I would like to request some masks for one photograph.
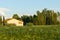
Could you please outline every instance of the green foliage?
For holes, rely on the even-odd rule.
[[[3,15],[3,23],[2,21],[4,27],[5,25],[5,17]]]
[[[36,12],[37,15],[30,16],[24,15],[20,18],[24,21],[24,25],[25,25],[30,22],[34,24],[35,25],[56,25],[57,23],[57,19],[58,15],[56,14],[60,14],[59,12],[57,13],[52,10],[47,10],[48,9],[44,8],[41,13],[39,10]]]
[[[33,23],[34,25],[38,25],[38,22],[37,15],[33,15]]]
[[[60,25],[51,25],[45,26],[47,25],[41,25],[43,26],[38,26],[32,27],[34,26],[30,27],[24,27],[26,26],[22,27],[13,27],[1,26],[0,29],[0,40],[60,40]]]
[[[33,17],[31,16],[30,16],[25,15],[21,16],[22,21],[23,20],[25,26],[26,24],[27,23],[31,22],[32,24],[33,21]]]
[[[21,18],[17,15],[19,14],[15,14],[11,17],[19,20]]]
[[[2,25],[2,16],[0,16],[0,25]]]
[[[27,23],[26,26],[34,26],[33,23]]]

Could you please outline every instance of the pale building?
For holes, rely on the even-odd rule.
[[[21,20],[19,20],[11,18],[12,19],[8,19],[7,22],[7,24],[15,24],[17,26],[23,26],[23,21]]]

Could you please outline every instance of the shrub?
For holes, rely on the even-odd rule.
[[[17,26],[14,24],[6,24],[6,26]]]
[[[33,26],[33,23],[27,23],[26,26]]]

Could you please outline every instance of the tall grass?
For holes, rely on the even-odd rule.
[[[44,25],[39,25],[41,26],[37,26],[33,27],[35,26],[31,27],[30,26],[18,27],[13,27],[1,26],[0,29],[0,40],[60,40],[60,25],[46,25],[48,26]]]

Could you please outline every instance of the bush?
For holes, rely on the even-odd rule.
[[[33,23],[27,23],[26,26],[33,26]]]
[[[11,26],[17,26],[14,24],[7,24],[5,25],[10,27]]]

